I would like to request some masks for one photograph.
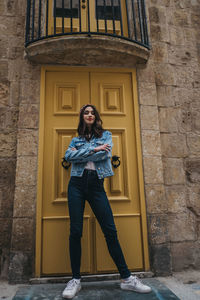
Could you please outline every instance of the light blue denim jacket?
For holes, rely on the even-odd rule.
[[[112,133],[108,131],[104,131],[101,138],[92,137],[89,143],[85,138],[79,137],[74,137],[71,142],[65,154],[65,160],[72,163],[71,176],[77,176],[82,177],[84,169],[88,161],[93,161],[98,175],[99,179],[114,175],[112,168],[111,162],[110,158],[112,157],[112,145],[113,147],[112,138]],[[104,151],[94,152],[94,148],[104,144],[108,144],[111,146],[111,150],[108,152]],[[71,150],[71,148],[76,148],[76,150]]]

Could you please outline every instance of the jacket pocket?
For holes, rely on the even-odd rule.
[[[84,146],[85,143],[83,142],[75,142],[75,147],[77,150]]]

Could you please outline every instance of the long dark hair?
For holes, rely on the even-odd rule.
[[[100,117],[100,115],[95,106],[91,104],[87,104],[83,106],[80,111],[78,128],[77,129],[79,136],[84,137],[85,137],[88,142],[93,135],[97,138],[101,137],[104,130],[102,126],[102,122],[103,123]],[[93,124],[92,125],[91,132],[89,132],[88,128],[83,118],[83,116],[84,112],[87,107],[92,107],[92,108],[94,111],[95,116],[95,120]]]

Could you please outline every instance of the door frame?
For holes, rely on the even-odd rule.
[[[132,77],[132,92],[134,101],[133,102],[135,126],[136,146],[137,164],[139,191],[139,201],[141,209],[141,220],[143,252],[144,271],[149,271],[149,261],[148,238],[147,225],[146,208],[144,188],[143,162],[142,158],[141,137],[138,96],[137,89],[137,84],[136,69],[130,69],[126,68],[122,69],[116,68],[103,68],[81,67],[52,66],[45,66],[47,65],[41,67],[40,90],[40,105],[39,128],[38,160],[37,177],[36,221],[36,230],[35,273],[35,277],[41,277],[42,247],[42,193],[43,182],[44,142],[44,127],[45,105],[45,94],[46,72],[49,71],[63,71],[94,72],[130,73],[131,73]]]

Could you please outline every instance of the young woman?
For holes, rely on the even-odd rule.
[[[104,178],[113,175],[111,163],[112,149],[112,136],[111,132],[107,131],[102,128],[102,121],[99,114],[94,105],[86,104],[80,109],[80,118],[78,128],[78,137],[73,138],[65,154],[65,159],[72,163],[71,176],[68,187],[68,203],[70,218],[70,230],[69,245],[72,274],[72,279],[68,283],[62,294],[63,298],[73,298],[81,288],[80,278],[81,246],[81,242],[85,201],[87,199],[100,225],[106,240],[109,252],[119,271],[121,278],[121,283],[120,285],[122,289],[131,290],[142,293],[147,293],[151,291],[151,288],[143,284],[136,276],[132,276],[127,266],[118,240],[117,233],[111,208],[103,186]]]

